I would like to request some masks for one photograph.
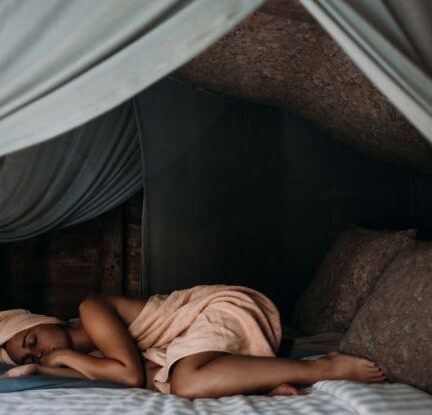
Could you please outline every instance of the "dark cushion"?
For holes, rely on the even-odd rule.
[[[432,393],[432,242],[424,242],[418,241],[415,245],[400,252],[386,269],[376,286],[373,292],[359,311],[350,328],[342,340],[340,348],[345,353],[366,357],[379,363],[390,381],[397,381],[410,384]]]
[[[373,289],[383,270],[395,256],[401,250],[413,243],[416,233],[415,229],[399,231],[377,230],[371,230],[355,227],[346,230],[339,234],[320,266],[316,275],[296,306],[293,315],[293,323],[306,333],[310,335],[325,332],[334,332],[345,333],[348,329],[358,310]]]

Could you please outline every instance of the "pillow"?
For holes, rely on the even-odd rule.
[[[355,227],[346,230],[339,234],[320,266],[315,277],[295,307],[293,315],[293,323],[306,333],[310,335],[325,332],[334,332],[345,333],[348,329],[357,312],[375,285],[383,270],[400,250],[414,243],[416,230],[412,229],[400,231],[372,230]]]
[[[389,380],[407,383],[432,393],[432,242],[417,241],[415,245],[400,252],[384,272],[376,287],[356,316],[350,329],[343,338],[340,348],[343,352],[368,358],[380,364]]]
[[[11,378],[0,378],[0,393],[13,392],[28,390],[39,389],[73,388],[90,388],[94,387],[113,388],[124,388],[127,386],[110,382],[98,381],[76,378],[71,378],[35,375],[29,375],[31,376],[26,376]],[[4,373],[11,368],[16,367],[12,365],[0,364],[0,374]]]

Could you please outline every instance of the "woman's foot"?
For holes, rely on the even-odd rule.
[[[367,359],[348,355],[337,352],[331,352],[320,359],[323,364],[323,368],[326,372],[325,376],[330,380],[351,380],[369,383],[384,383],[386,378],[381,368],[375,363]]]
[[[283,396],[298,395],[305,395],[308,393],[303,389],[295,387],[293,385],[286,383],[282,383],[284,384],[279,385],[267,393],[268,396],[285,395]]]

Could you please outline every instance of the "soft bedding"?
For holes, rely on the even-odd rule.
[[[304,396],[278,397],[254,396],[236,396],[217,399],[198,399],[194,401],[137,388],[123,389],[90,388],[86,389],[67,389],[35,390],[9,393],[0,395],[0,414],[29,415],[56,415],[60,414],[76,415],[88,415],[92,414],[113,415],[173,414],[234,414],[337,415],[432,415],[432,396],[412,387],[402,384],[380,384],[370,385],[347,381],[321,381],[309,388],[311,394]]]

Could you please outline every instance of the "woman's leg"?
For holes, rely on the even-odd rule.
[[[368,360],[333,352],[320,359],[312,360],[293,360],[281,358],[235,355],[218,352],[202,352],[180,359],[173,368],[171,378],[171,393],[192,399],[205,397],[212,398],[237,394],[266,393],[283,384],[311,384],[321,380],[338,380],[342,379],[369,382],[383,382],[385,377],[380,368],[374,363]]]

